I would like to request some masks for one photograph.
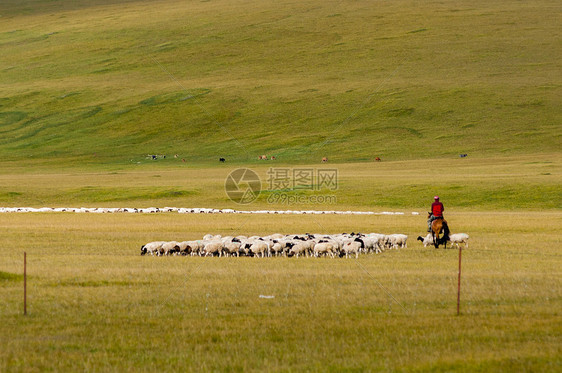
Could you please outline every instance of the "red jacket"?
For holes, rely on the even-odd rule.
[[[434,202],[431,207],[432,214],[436,217],[442,217],[443,215],[444,207],[442,203],[440,202]]]

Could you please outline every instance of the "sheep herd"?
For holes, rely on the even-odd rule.
[[[203,208],[188,208],[166,207],[160,208],[156,207],[138,208],[127,207],[119,208],[110,208],[96,207],[92,208],[80,207],[59,207],[55,208],[49,207],[36,208],[30,207],[0,207],[0,213],[32,213],[55,212],[90,213],[104,214],[109,213],[142,213],[146,214],[161,213],[198,214],[284,214],[289,215],[322,214],[349,215],[405,215],[405,212],[394,212],[384,211],[380,212],[366,211],[353,211],[323,210],[243,210],[225,209]],[[419,215],[419,212],[411,212],[412,215]]]
[[[266,236],[226,236],[206,234],[201,240],[185,241],[158,241],[147,243],[141,247],[141,255],[148,255],[163,256],[167,255],[198,256],[230,256],[271,257],[276,256],[297,257],[328,257],[332,258],[341,257],[353,257],[358,258],[360,254],[380,253],[385,250],[402,248],[406,247],[408,236],[403,234],[394,234],[388,235],[376,233],[363,234],[359,233],[325,234],[284,235],[279,233]]]

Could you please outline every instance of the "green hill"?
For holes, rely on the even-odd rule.
[[[255,160],[259,154],[273,154],[285,162],[311,162],[325,156],[338,161],[364,161],[379,156],[389,160],[456,156],[460,153],[483,156],[560,152],[562,97],[559,4],[553,1],[522,2],[518,1],[381,2],[361,0],[351,2],[302,0],[297,2],[264,0],[156,1],[75,1],[11,0],[0,3],[0,152],[3,162],[28,162],[37,158],[47,165],[86,160],[96,163],[121,163],[143,158],[148,154],[176,154],[192,162],[208,162],[222,156],[234,161]]]

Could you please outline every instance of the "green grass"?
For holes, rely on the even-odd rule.
[[[285,163],[267,162],[193,166],[174,159],[153,161],[143,159],[141,164],[134,163],[124,166],[108,167],[78,165],[71,168],[44,170],[41,166],[23,170],[16,163],[0,172],[0,206],[61,207],[144,207],[157,206],[230,208],[237,209],[375,210],[387,209],[424,212],[428,209],[434,195],[440,195],[448,211],[547,210],[560,210],[562,198],[560,186],[562,179],[562,160],[558,154],[483,159],[465,158],[467,159],[403,161],[370,163],[290,165]],[[240,205],[230,200],[225,192],[225,181],[229,173],[240,167],[250,167],[255,170],[262,182],[262,191],[257,200],[247,205]],[[315,172],[326,169],[337,170],[337,187],[320,186],[316,177],[311,187],[299,188],[292,173],[301,169],[311,169]],[[270,178],[270,168],[289,171],[288,190],[279,190]],[[282,200],[279,193],[293,199]]]
[[[378,156],[388,159],[446,158],[465,153],[478,157],[559,152],[560,146],[561,51],[557,41],[556,3],[544,0],[530,5],[513,1],[466,3],[458,1],[443,3],[378,2],[359,1],[353,3],[300,1],[296,3],[225,1],[132,1],[3,1],[0,39],[2,92],[0,96],[0,162],[15,162],[39,168],[36,158],[49,167],[75,163],[126,164],[150,153],[177,154],[191,162],[210,162],[221,156],[241,163],[256,159],[259,154],[274,154],[287,163],[311,163],[325,156],[338,161],[366,161]]]
[[[12,273],[0,271],[0,281],[13,281],[22,280],[24,275]]]
[[[170,370],[193,371],[445,371],[555,371],[560,364],[562,290],[559,249],[562,223],[561,213],[450,213],[448,218],[455,232],[461,231],[470,233],[470,248],[463,251],[463,271],[461,317],[456,316],[456,291],[458,251],[425,248],[413,240],[421,231],[420,217],[408,216],[340,217],[336,216],[120,215],[28,214],[0,215],[1,272],[21,274],[24,249],[28,259],[28,316],[22,316],[22,281],[0,281],[2,291],[0,335],[4,342],[0,354],[0,369],[5,372],[26,370],[37,371],[117,370],[150,371]],[[407,233],[410,237],[408,248],[362,257],[357,260],[336,259],[140,257],[139,246],[149,240],[196,239],[205,233],[240,234],[264,234],[276,232],[335,232],[348,230]],[[275,295],[274,299],[261,299],[258,295]]]

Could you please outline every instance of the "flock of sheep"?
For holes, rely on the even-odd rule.
[[[169,213],[173,212],[183,214],[288,214],[292,215],[311,214],[325,214],[348,215],[405,215],[405,212],[391,212],[385,211],[381,212],[363,211],[341,211],[333,210],[329,211],[323,210],[245,210],[223,209],[201,208],[188,208],[166,207],[160,208],[156,207],[138,208],[108,208],[64,207],[53,208],[49,207],[38,208],[28,207],[0,207],[0,213],[27,213],[50,212],[96,213],[100,214],[111,213],[143,213],[147,214],[158,213]],[[412,212],[411,215],[419,215],[419,212]]]
[[[406,247],[408,236],[403,234],[393,234],[389,235],[374,233],[367,234],[353,233],[334,234],[330,235],[320,234],[306,234],[302,235],[292,235],[274,234],[267,236],[254,236],[250,237],[238,236],[205,235],[202,240],[186,241],[181,242],[175,241],[158,241],[147,243],[141,247],[141,255],[154,255],[158,256],[169,255],[214,256],[242,256],[265,257],[279,256],[296,257],[302,256],[315,257],[327,256],[332,258],[341,257],[357,257],[361,254],[380,253],[385,250],[402,248]]]

